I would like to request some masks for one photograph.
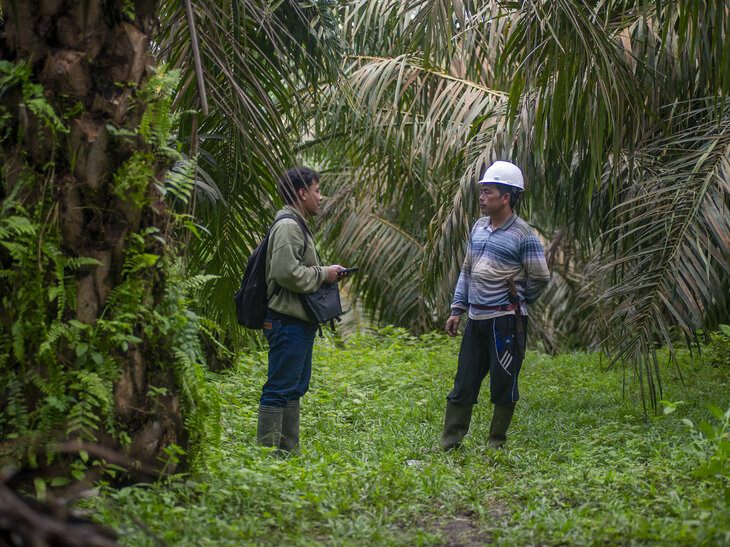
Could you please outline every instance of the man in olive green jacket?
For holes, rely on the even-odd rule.
[[[339,273],[343,268],[338,265],[322,266],[316,250],[312,231],[306,219],[318,214],[322,198],[319,191],[319,175],[310,168],[299,166],[284,173],[279,180],[278,189],[286,204],[275,216],[291,215],[298,219],[288,218],[277,221],[270,232],[267,253],[266,275],[268,287],[268,310],[263,329],[269,345],[268,378],[262,389],[258,416],[257,437],[258,445],[277,448],[284,453],[299,452],[299,400],[308,390],[311,373],[313,343],[318,326],[311,321],[305,309],[300,295],[313,292],[326,282],[331,283],[344,275]],[[306,240],[303,232],[301,226],[306,228]]]

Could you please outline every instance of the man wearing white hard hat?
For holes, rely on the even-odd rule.
[[[456,336],[462,313],[467,313],[468,318],[463,335],[453,390],[448,394],[444,428],[440,444],[445,451],[459,447],[469,428],[472,412],[485,376],[490,374],[490,396],[494,411],[488,441],[491,448],[500,449],[506,441],[506,433],[519,398],[518,377],[524,355],[527,325],[527,304],[534,302],[547,284],[550,276],[542,246],[531,226],[512,211],[525,188],[521,170],[514,164],[498,160],[488,168],[480,181],[479,205],[483,215],[472,228],[464,261],[451,306],[451,314],[446,324],[446,331],[451,337]]]

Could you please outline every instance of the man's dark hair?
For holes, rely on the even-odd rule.
[[[502,196],[506,193],[510,193],[510,206],[513,211],[517,202],[521,196],[521,191],[515,187],[508,185],[498,183],[494,183],[501,196]]]
[[[290,169],[281,175],[277,184],[277,188],[283,199],[286,204],[291,205],[297,201],[298,197],[298,191],[301,189],[307,189],[315,182],[319,181],[319,174],[314,170],[304,166],[297,166]]]

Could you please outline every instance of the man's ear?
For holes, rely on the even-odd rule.
[[[300,188],[297,192],[297,194],[299,198],[301,201],[305,201],[307,197],[307,193],[304,188]]]

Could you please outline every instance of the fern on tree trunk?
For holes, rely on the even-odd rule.
[[[95,440],[109,446],[121,446],[134,460],[167,461],[166,471],[174,470],[181,449],[204,432],[204,416],[216,408],[204,391],[197,317],[187,309],[181,276],[172,259],[170,231],[175,219],[166,206],[162,180],[177,152],[165,146],[170,116],[169,94],[175,79],[157,71],[150,50],[150,33],[156,28],[158,1],[94,0],[87,2],[2,1],[4,43],[0,44],[0,156],[3,168],[0,183],[0,282],[2,325],[0,344],[0,438],[39,434]]]

